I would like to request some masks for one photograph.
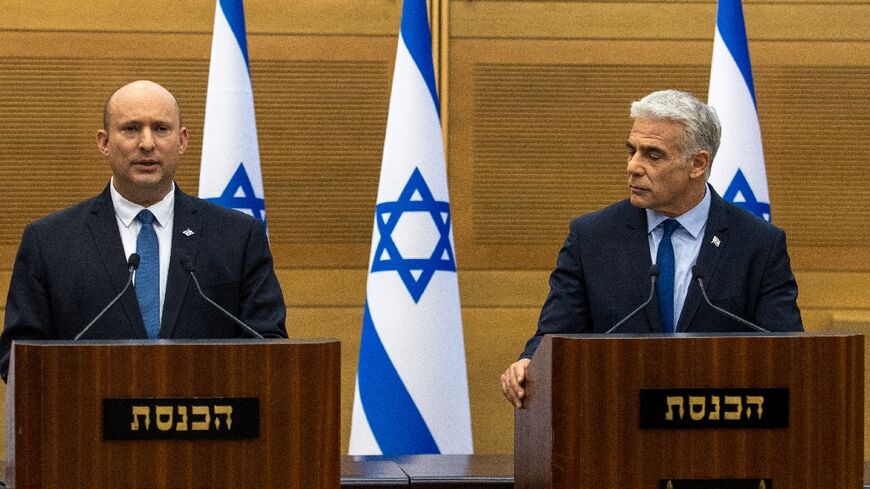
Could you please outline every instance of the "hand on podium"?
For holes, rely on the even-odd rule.
[[[530,359],[523,358],[519,360],[508,367],[501,377],[501,385],[503,393],[508,401],[519,409],[523,408],[522,401],[524,397],[524,392],[523,385],[525,381],[527,368],[530,363]]]

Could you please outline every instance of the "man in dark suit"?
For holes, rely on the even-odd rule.
[[[173,183],[175,170],[188,145],[188,130],[182,125],[180,109],[173,95],[160,85],[147,81],[137,81],[120,88],[105,102],[104,127],[97,134],[97,145],[112,169],[112,180],[100,195],[31,223],[25,228],[15,263],[7,300],[4,331],[0,337],[0,374],[6,380],[12,341],[26,339],[69,339],[75,337],[124,286],[128,277],[128,257],[135,252],[142,256],[133,287],[85,334],[84,339],[233,338],[247,336],[246,332],[201,298],[182,262],[189,259],[206,295],[266,337],[286,337],[285,322],[286,310],[262,223],[241,212],[222,208],[186,194]]]
[[[792,274],[783,231],[719,197],[706,182],[722,131],[714,111],[688,93],[669,90],[653,93],[632,104],[631,113],[634,123],[627,142],[629,198],[574,220],[550,278],[550,292],[541,311],[537,332],[528,342],[520,358],[501,375],[503,394],[518,408],[522,407],[526,369],[544,334],[604,333],[644,302],[651,292],[651,265],[655,263],[659,274],[657,295],[645,310],[620,326],[616,333],[746,332],[750,329],[707,306],[691,270],[695,264],[702,273],[711,303],[771,331],[799,331],[803,329],[797,302],[797,285]]]

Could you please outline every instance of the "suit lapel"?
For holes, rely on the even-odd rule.
[[[646,210],[629,205],[626,218],[628,233],[624,240],[626,246],[628,269],[626,275],[626,282],[629,286],[627,297],[642,297],[644,301],[649,293],[649,278],[648,271],[652,263],[651,261],[647,227]],[[653,300],[645,310],[648,326],[651,332],[663,332],[661,323],[657,300]]]
[[[712,188],[708,186],[711,196],[711,203],[702,243],[696,263],[704,277],[705,286],[713,281],[718,262],[728,243],[728,236],[727,231],[728,223],[724,201]],[[682,332],[686,331],[704,298],[695,280],[690,283],[676,332]]]
[[[196,256],[198,252],[202,226],[201,217],[198,212],[198,201],[184,193],[176,186],[172,238],[172,248],[164,302],[164,307],[161,325],[161,338],[171,338],[174,330],[180,309],[190,281],[189,275],[178,262],[182,255],[189,257],[192,263],[196,263]]]
[[[103,192],[95,200],[88,218],[87,226],[94,242],[94,246],[97,251],[116,294],[120,292],[126,284],[129,274],[125,258],[126,256],[120,235],[108,185]],[[128,319],[127,324],[130,330],[129,338],[146,338],[147,336],[135,294],[132,288],[118,301]]]

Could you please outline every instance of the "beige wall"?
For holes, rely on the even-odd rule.
[[[571,217],[624,197],[624,146],[628,103],[652,90],[673,85],[706,96],[716,2],[440,0],[432,4],[465,332],[476,452],[503,453],[512,451],[512,412],[498,392],[497,377],[530,335],[547,289],[546,279]],[[393,0],[247,0],[246,5],[248,39],[273,250],[288,305],[288,326],[293,336],[331,336],[343,341],[342,442],[346,450],[373,212],[401,3]],[[24,2],[7,0],[0,14],[0,296],[4,296],[22,227],[34,218],[99,192],[109,175],[92,142],[105,95],[125,81],[146,77],[165,84],[179,96],[193,143],[177,178],[183,189],[196,192],[214,1],[124,3],[114,0]],[[775,222],[787,230],[806,328],[870,331],[870,249],[870,190],[863,177],[870,108],[870,5],[856,1],[746,1],[745,9]]]

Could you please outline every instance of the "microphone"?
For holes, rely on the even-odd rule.
[[[132,253],[127,262],[129,273],[127,281],[121,292],[116,295],[87,325],[83,328],[79,334],[74,337],[73,341],[79,340],[126,292],[132,283],[135,270],[137,269],[140,263],[140,256],[136,253]]]
[[[264,339],[264,336],[255,330],[219,305],[204,294],[195,275],[192,263],[189,257],[185,255],[181,255],[179,262],[184,269],[191,277],[201,297],[208,303],[216,308],[235,323],[251,334],[256,338],[260,339]]]
[[[770,331],[759,326],[734,314],[714,305],[709,299],[705,290],[703,283],[703,273],[698,265],[693,265],[692,270],[693,280],[696,280],[702,293],[704,300],[710,307],[724,315],[756,331],[764,333],[771,333]]]
[[[650,277],[651,288],[649,297],[638,307],[604,333],[605,334],[610,334],[630,319],[632,318],[649,304],[653,298],[655,293],[656,283],[659,276],[659,271],[656,264],[652,264],[649,269],[648,273]]]

